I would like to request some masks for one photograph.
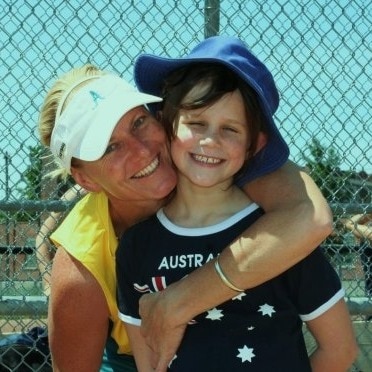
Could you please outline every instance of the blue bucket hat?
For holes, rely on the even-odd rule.
[[[134,70],[135,81],[139,90],[153,95],[161,96],[163,83],[169,73],[180,68],[193,63],[219,63],[233,71],[253,89],[257,94],[261,108],[266,120],[266,127],[268,135],[268,141],[265,147],[258,152],[251,160],[243,175],[238,181],[239,186],[253,179],[277,169],[288,160],[289,150],[287,145],[274,122],[273,116],[279,106],[279,95],[271,73],[259,59],[251,53],[243,42],[235,37],[223,36],[215,36],[204,40],[195,47],[188,55],[178,58],[170,58],[147,54],[140,55],[135,63]]]

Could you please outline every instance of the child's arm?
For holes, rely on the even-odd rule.
[[[357,356],[358,349],[351,322],[349,313],[345,302],[342,298],[332,307],[322,315],[310,321],[306,322],[308,328],[316,340],[318,347],[310,357],[311,366],[313,372],[344,372],[348,370]]]
[[[138,326],[126,323],[126,328],[129,340],[135,360],[137,368],[139,372],[152,372],[155,370],[151,366],[151,349],[146,345],[145,341],[140,332],[140,327]]]

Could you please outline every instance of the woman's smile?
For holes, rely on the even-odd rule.
[[[160,164],[159,155],[152,161],[152,162],[140,171],[133,175],[132,178],[137,179],[149,176],[149,175],[153,174]]]

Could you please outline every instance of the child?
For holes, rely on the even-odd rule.
[[[145,372],[155,370],[151,352],[140,333],[139,299],[143,293],[159,291],[211,260],[215,262],[216,278],[237,292],[237,296],[220,306],[195,317],[190,323],[178,350],[168,367],[169,371],[244,371],[248,369],[256,371],[345,371],[355,356],[355,342],[340,282],[335,272],[318,249],[307,258],[281,275],[251,290],[243,291],[235,286],[224,273],[217,257],[225,245],[236,237],[265,212],[252,202],[234,183],[241,170],[248,166],[252,156],[264,148],[266,141],[272,141],[276,132],[269,100],[277,94],[270,72],[237,40],[228,38],[213,48],[208,48],[214,40],[208,39],[198,46],[198,54],[203,47],[207,60],[185,58],[167,77],[164,87],[164,106],[162,110],[162,119],[171,136],[171,154],[179,176],[177,188],[170,202],[154,216],[131,228],[123,235],[116,255],[119,317],[125,322],[138,369]],[[309,361],[302,333],[302,321],[306,321],[319,345]],[[239,66],[240,74],[233,65],[242,55],[242,51],[264,76]],[[209,54],[220,55],[221,50],[229,50],[229,60],[208,58]],[[157,58],[152,66],[156,70]]]

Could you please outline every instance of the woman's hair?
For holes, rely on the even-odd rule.
[[[234,72],[221,64],[215,63],[193,63],[170,73],[164,83],[162,95],[163,96],[162,111],[162,121],[166,131],[170,139],[174,137],[177,125],[179,119],[178,114],[181,109],[191,110],[213,105],[217,101],[223,96],[238,89],[243,98],[251,142],[247,151],[247,157],[248,161],[252,157],[256,150],[258,138],[260,132],[266,132],[265,125],[265,120],[255,91]],[[199,97],[194,89],[197,85],[202,87],[198,91]],[[193,90],[193,94],[188,95],[191,90]]]
[[[81,67],[73,69],[61,76],[52,86],[46,96],[41,107],[38,124],[38,128],[40,140],[43,145],[49,147],[52,133],[55,123],[57,109],[61,99],[67,90],[83,78],[89,76],[104,75],[105,72],[90,64],[88,64]],[[68,175],[67,171],[61,168],[51,172],[49,176],[60,176],[65,179]],[[63,106],[67,105],[74,92],[73,90],[67,99]]]

